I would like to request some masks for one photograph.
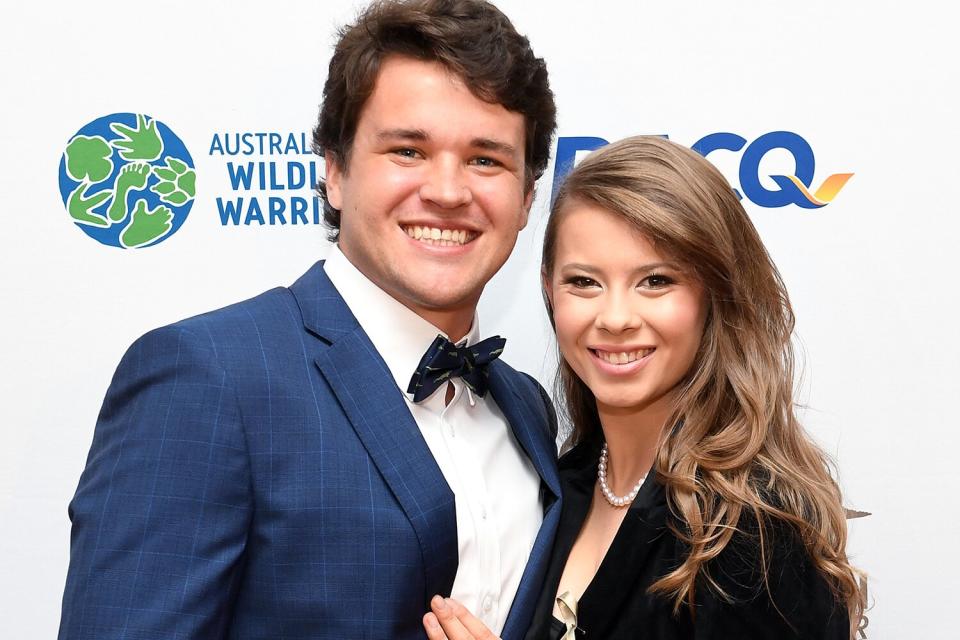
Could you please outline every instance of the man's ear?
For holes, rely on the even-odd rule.
[[[528,223],[529,215],[535,196],[535,186],[531,183],[524,196],[522,207],[523,207],[522,214],[522,219],[520,227],[520,231],[524,229]]]
[[[342,202],[341,183],[343,171],[335,154],[329,151],[324,153],[325,167],[325,180],[327,201],[335,209],[342,210]]]

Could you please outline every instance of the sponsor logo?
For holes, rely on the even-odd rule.
[[[740,188],[735,188],[738,198],[745,198],[756,205],[766,208],[776,208],[793,205],[806,209],[818,209],[831,202],[854,173],[834,173],[814,187],[815,156],[811,145],[800,135],[787,131],[774,131],[762,135],[751,142],[739,135],[727,132],[719,132],[706,135],[692,145],[693,149],[706,157],[717,151],[742,152],[737,176]],[[552,202],[563,179],[576,163],[578,152],[588,152],[608,144],[607,140],[597,137],[560,137],[558,141],[553,185]],[[784,151],[792,156],[795,168],[792,174],[768,174],[773,184],[766,187],[761,178],[761,162],[771,151]]]
[[[230,191],[216,196],[215,200],[221,226],[309,226],[323,224],[322,203],[313,191],[321,171],[321,159],[312,153],[306,133],[268,131],[262,132],[214,132],[207,155],[223,158]]]
[[[90,237],[105,245],[127,249],[155,246],[171,236],[184,224],[196,195],[196,175],[192,158],[182,141],[163,123],[145,114],[115,113],[97,119],[84,126],[68,141],[59,165],[59,189],[68,215],[73,222]]]

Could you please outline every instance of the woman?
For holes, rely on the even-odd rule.
[[[546,230],[542,264],[545,297],[563,358],[560,373],[573,432],[561,463],[564,507],[545,587],[528,640],[642,638],[852,638],[865,605],[854,568],[847,561],[845,513],[825,455],[806,435],[793,413],[792,311],[781,278],[731,187],[712,165],[696,153],[661,138],[635,136],[591,153],[568,177],[555,202]],[[483,626],[458,604],[437,598],[423,622],[431,639],[485,638]]]

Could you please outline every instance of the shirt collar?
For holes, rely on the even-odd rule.
[[[438,335],[449,338],[446,334],[395,299],[369,279],[347,259],[338,246],[334,244],[324,264],[325,272],[383,359],[400,390],[411,400],[413,395],[405,393],[410,381],[425,352]],[[470,331],[459,344],[468,346],[479,341],[479,323],[475,313]]]

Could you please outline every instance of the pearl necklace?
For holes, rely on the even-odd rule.
[[[608,445],[604,443],[599,459],[598,472],[598,481],[600,486],[601,492],[609,504],[614,507],[623,507],[632,503],[638,494],[640,489],[646,478],[645,473],[629,492],[624,497],[616,496],[609,487],[607,481],[608,455]]]

